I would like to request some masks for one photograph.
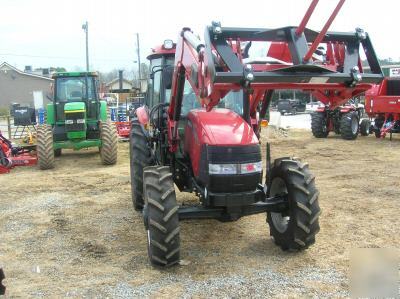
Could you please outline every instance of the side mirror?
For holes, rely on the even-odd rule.
[[[167,66],[169,67],[165,67],[162,71],[162,76],[163,84],[165,89],[171,89],[172,85],[172,80],[173,76],[174,68],[173,66]]]

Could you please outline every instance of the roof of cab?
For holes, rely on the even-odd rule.
[[[88,76],[97,77],[98,75],[98,73],[96,72],[57,72],[52,75],[53,80],[54,78],[63,77],[77,77]]]

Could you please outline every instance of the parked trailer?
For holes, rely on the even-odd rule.
[[[361,124],[361,135],[367,135],[373,132],[377,138],[384,138],[388,134],[390,135],[390,139],[392,139],[392,133],[400,133],[400,78],[385,78],[380,85],[374,85],[371,89],[366,92],[365,103],[365,110],[370,119],[365,119]]]

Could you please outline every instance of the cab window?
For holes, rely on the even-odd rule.
[[[74,101],[91,100],[95,100],[95,90],[94,81],[92,77],[67,77],[63,78],[56,78],[56,101],[64,101],[64,102],[68,101],[72,102]]]
[[[153,79],[149,80],[149,86],[150,96],[148,100],[148,107],[152,107],[160,102],[160,97],[161,77],[161,72],[157,70],[159,69],[156,67],[161,66],[162,60],[161,58],[156,58],[158,59],[154,59],[151,61],[150,70],[155,70]]]

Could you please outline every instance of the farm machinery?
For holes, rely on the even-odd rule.
[[[43,170],[54,168],[54,157],[62,155],[62,149],[71,149],[78,150],[91,147],[99,147],[102,164],[111,165],[116,163],[117,159],[117,136],[115,126],[110,123],[107,119],[107,106],[105,101],[100,101],[98,95],[97,72],[62,72],[53,75],[54,83],[54,94],[52,103],[48,104],[46,109],[47,120],[45,125],[39,125],[37,129],[37,151],[39,168]]]
[[[311,127],[313,135],[317,138],[326,138],[332,130],[336,134],[347,140],[352,140],[357,138],[359,131],[363,135],[361,128],[365,125],[364,120],[360,120],[364,113],[364,107],[359,107],[350,101],[342,105],[336,106],[340,103],[336,103],[320,107],[311,115]]]
[[[143,96],[138,96],[130,99],[130,103],[128,105],[128,99],[126,99],[124,104],[120,105],[117,100],[117,107],[110,107],[111,113],[111,120],[115,125],[119,139],[123,141],[128,141],[130,132],[130,119],[135,110],[142,105],[143,100],[142,102]]]
[[[366,136],[373,132],[377,138],[384,138],[388,134],[390,135],[390,139],[392,139],[392,133],[400,133],[400,78],[385,78],[381,84],[375,86],[366,92],[365,101],[365,109],[370,119],[364,119],[361,124],[361,134]],[[373,118],[373,125],[371,125],[371,121]]]
[[[183,28],[176,44],[167,39],[163,45],[155,48],[149,56],[151,72],[145,106],[138,108],[131,123],[130,144],[130,166],[133,207],[143,213],[144,224],[147,234],[149,260],[154,265],[164,267],[178,263],[180,258],[180,230],[179,221],[189,219],[216,219],[220,221],[234,221],[244,216],[266,212],[271,235],[277,245],[284,250],[299,251],[307,248],[315,242],[315,237],[319,230],[318,220],[321,213],[318,202],[319,193],[315,184],[315,176],[310,172],[308,164],[290,157],[281,157],[271,161],[270,144],[266,144],[266,161],[262,163],[262,155],[260,133],[262,120],[268,111],[274,90],[283,89],[293,89],[309,91],[328,102],[344,102],[370,88],[372,84],[380,82],[382,75],[368,35],[360,30],[351,33],[327,32],[329,27],[344,1],[340,1],[329,20],[320,32],[307,29],[306,25],[318,1],[313,1],[299,26],[274,29],[222,27],[220,23],[214,22],[206,28],[203,42],[188,28]],[[194,193],[200,201],[194,205],[178,205],[174,185],[182,192]],[[373,72],[362,75],[359,68],[359,49],[362,44]],[[260,42],[271,43],[266,57],[250,57],[250,48]],[[323,44],[334,57],[341,57],[330,61],[317,59],[314,54]]]
[[[35,146],[33,145],[16,146],[9,140],[0,132],[0,174],[9,173],[11,169],[17,166],[31,166],[36,165],[37,161],[35,150]]]

